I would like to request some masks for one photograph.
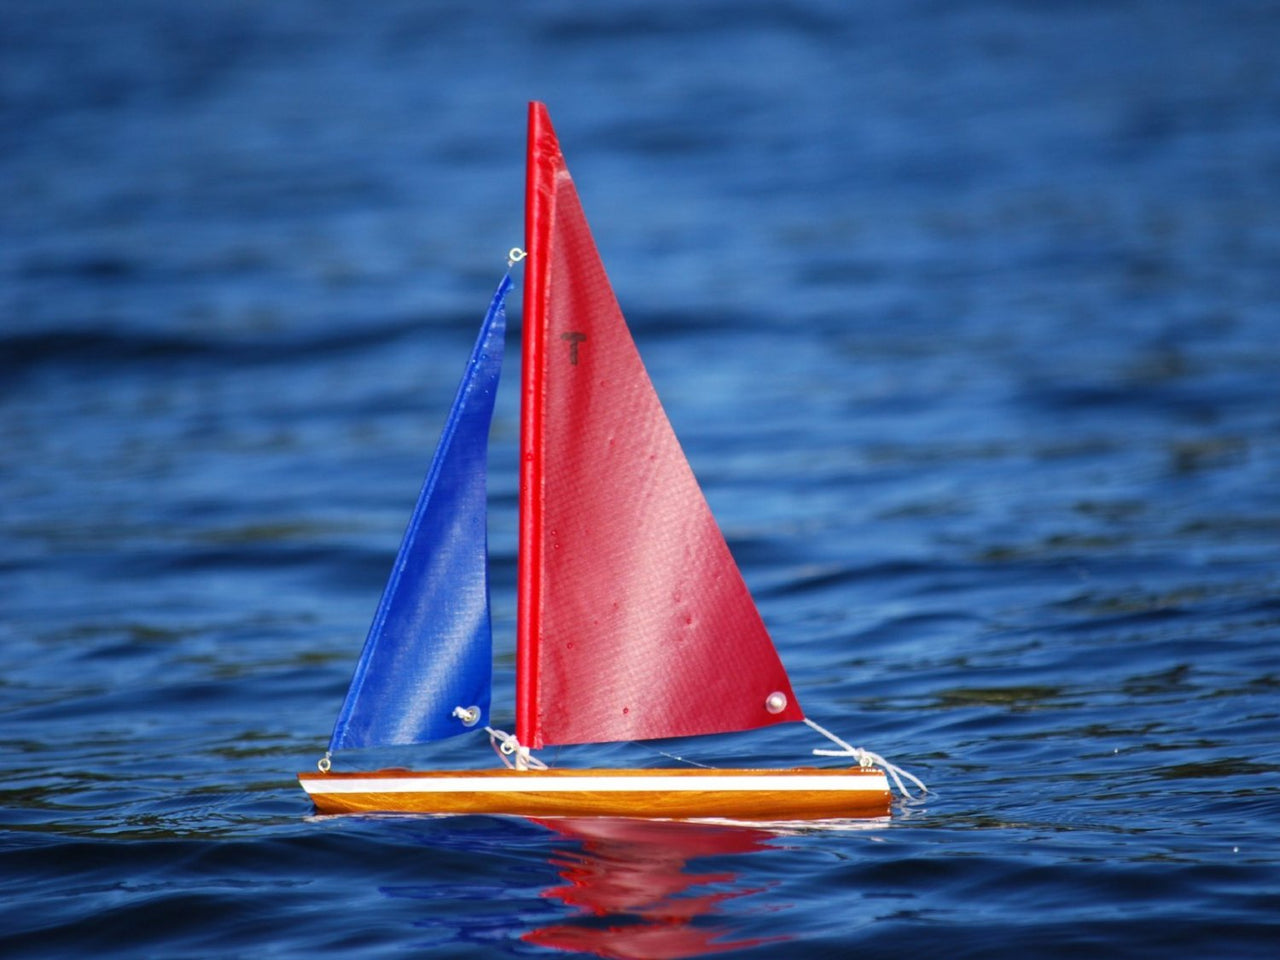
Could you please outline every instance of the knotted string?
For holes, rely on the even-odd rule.
[[[840,750],[816,748],[812,751],[814,755],[834,757],[850,757],[856,760],[861,767],[879,766],[891,776],[902,795],[908,799],[918,799],[911,794],[904,785],[902,778],[905,777],[919,787],[922,793],[927,793],[928,789],[919,778],[875,753],[860,747],[854,747],[813,721],[806,717],[804,723],[839,746]]]
[[[506,767],[517,770],[547,770],[547,766],[542,760],[532,755],[529,748],[520,744],[514,735],[486,726],[485,730],[490,735],[490,743]]]

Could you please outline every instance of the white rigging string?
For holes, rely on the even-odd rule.
[[[838,745],[842,749],[834,750],[814,747],[813,755],[835,757],[850,757],[858,761],[859,765],[863,767],[880,766],[891,776],[903,796],[908,799],[916,799],[904,785],[902,778],[905,777],[919,787],[922,793],[927,793],[928,789],[919,778],[875,753],[860,747],[854,747],[805,716],[802,721],[809,727]]]
[[[922,795],[929,791],[921,779],[876,753],[861,747],[855,747],[805,716],[802,722],[838,746],[838,750],[815,748],[811,751],[816,756],[853,758],[863,768],[879,766],[891,777],[901,794],[908,799],[918,799],[904,784],[903,777],[917,785]],[[514,735],[486,726],[491,745],[507,768],[517,770],[547,770],[547,764],[532,754],[530,748],[522,745]],[[479,713],[478,709],[457,707],[453,714],[466,721],[474,722]],[[675,760],[703,768],[707,765],[658,750],[661,754]]]
[[[486,726],[485,730],[489,735],[491,744],[504,764],[510,769],[519,770],[547,770],[547,765],[542,760],[532,755],[530,749],[520,744],[514,735]]]

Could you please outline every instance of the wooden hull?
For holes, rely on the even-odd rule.
[[[877,769],[680,769],[632,770],[500,770],[417,772],[399,769],[368,772],[299,774],[299,780],[320,814],[379,812],[446,814],[500,814],[533,817],[597,816],[680,819],[713,818],[759,821],[837,819],[886,816],[889,812],[891,798],[885,775]]]

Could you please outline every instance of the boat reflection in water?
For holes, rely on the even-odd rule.
[[[731,940],[734,925],[723,906],[738,898],[760,892],[764,887],[743,888],[733,870],[688,870],[690,861],[705,857],[753,853],[770,848],[777,835],[769,830],[741,825],[602,818],[556,818],[538,822],[576,843],[556,851],[552,862],[565,882],[542,893],[580,911],[581,917],[531,930],[520,939],[536,945],[612,958],[684,958],[743,948],[788,938],[781,936]]]
[[[879,831],[889,824],[889,817],[836,821],[760,823],[593,818],[411,817],[369,818],[379,832],[392,831],[388,849],[405,852],[405,859],[386,866],[402,882],[378,883],[382,897],[418,902],[423,909],[412,911],[411,923],[424,935],[423,946],[507,944],[514,940],[550,949],[617,960],[670,960],[714,954],[793,939],[786,928],[788,911],[758,867],[741,859],[748,854],[771,853],[774,862],[814,833]],[[510,877],[489,872],[496,861],[518,872]],[[431,864],[430,877],[417,882],[403,880],[420,876],[425,862]],[[516,899],[498,892],[519,888]]]

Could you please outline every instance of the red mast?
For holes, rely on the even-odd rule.
[[[538,685],[536,641],[541,620],[542,568],[543,436],[542,432],[543,388],[542,342],[548,309],[551,237],[555,214],[554,182],[557,168],[565,167],[545,105],[531,101],[528,112],[525,227],[525,260],[522,323],[521,442],[520,447],[517,629],[516,736],[521,743],[531,747],[536,736],[536,692]]]

